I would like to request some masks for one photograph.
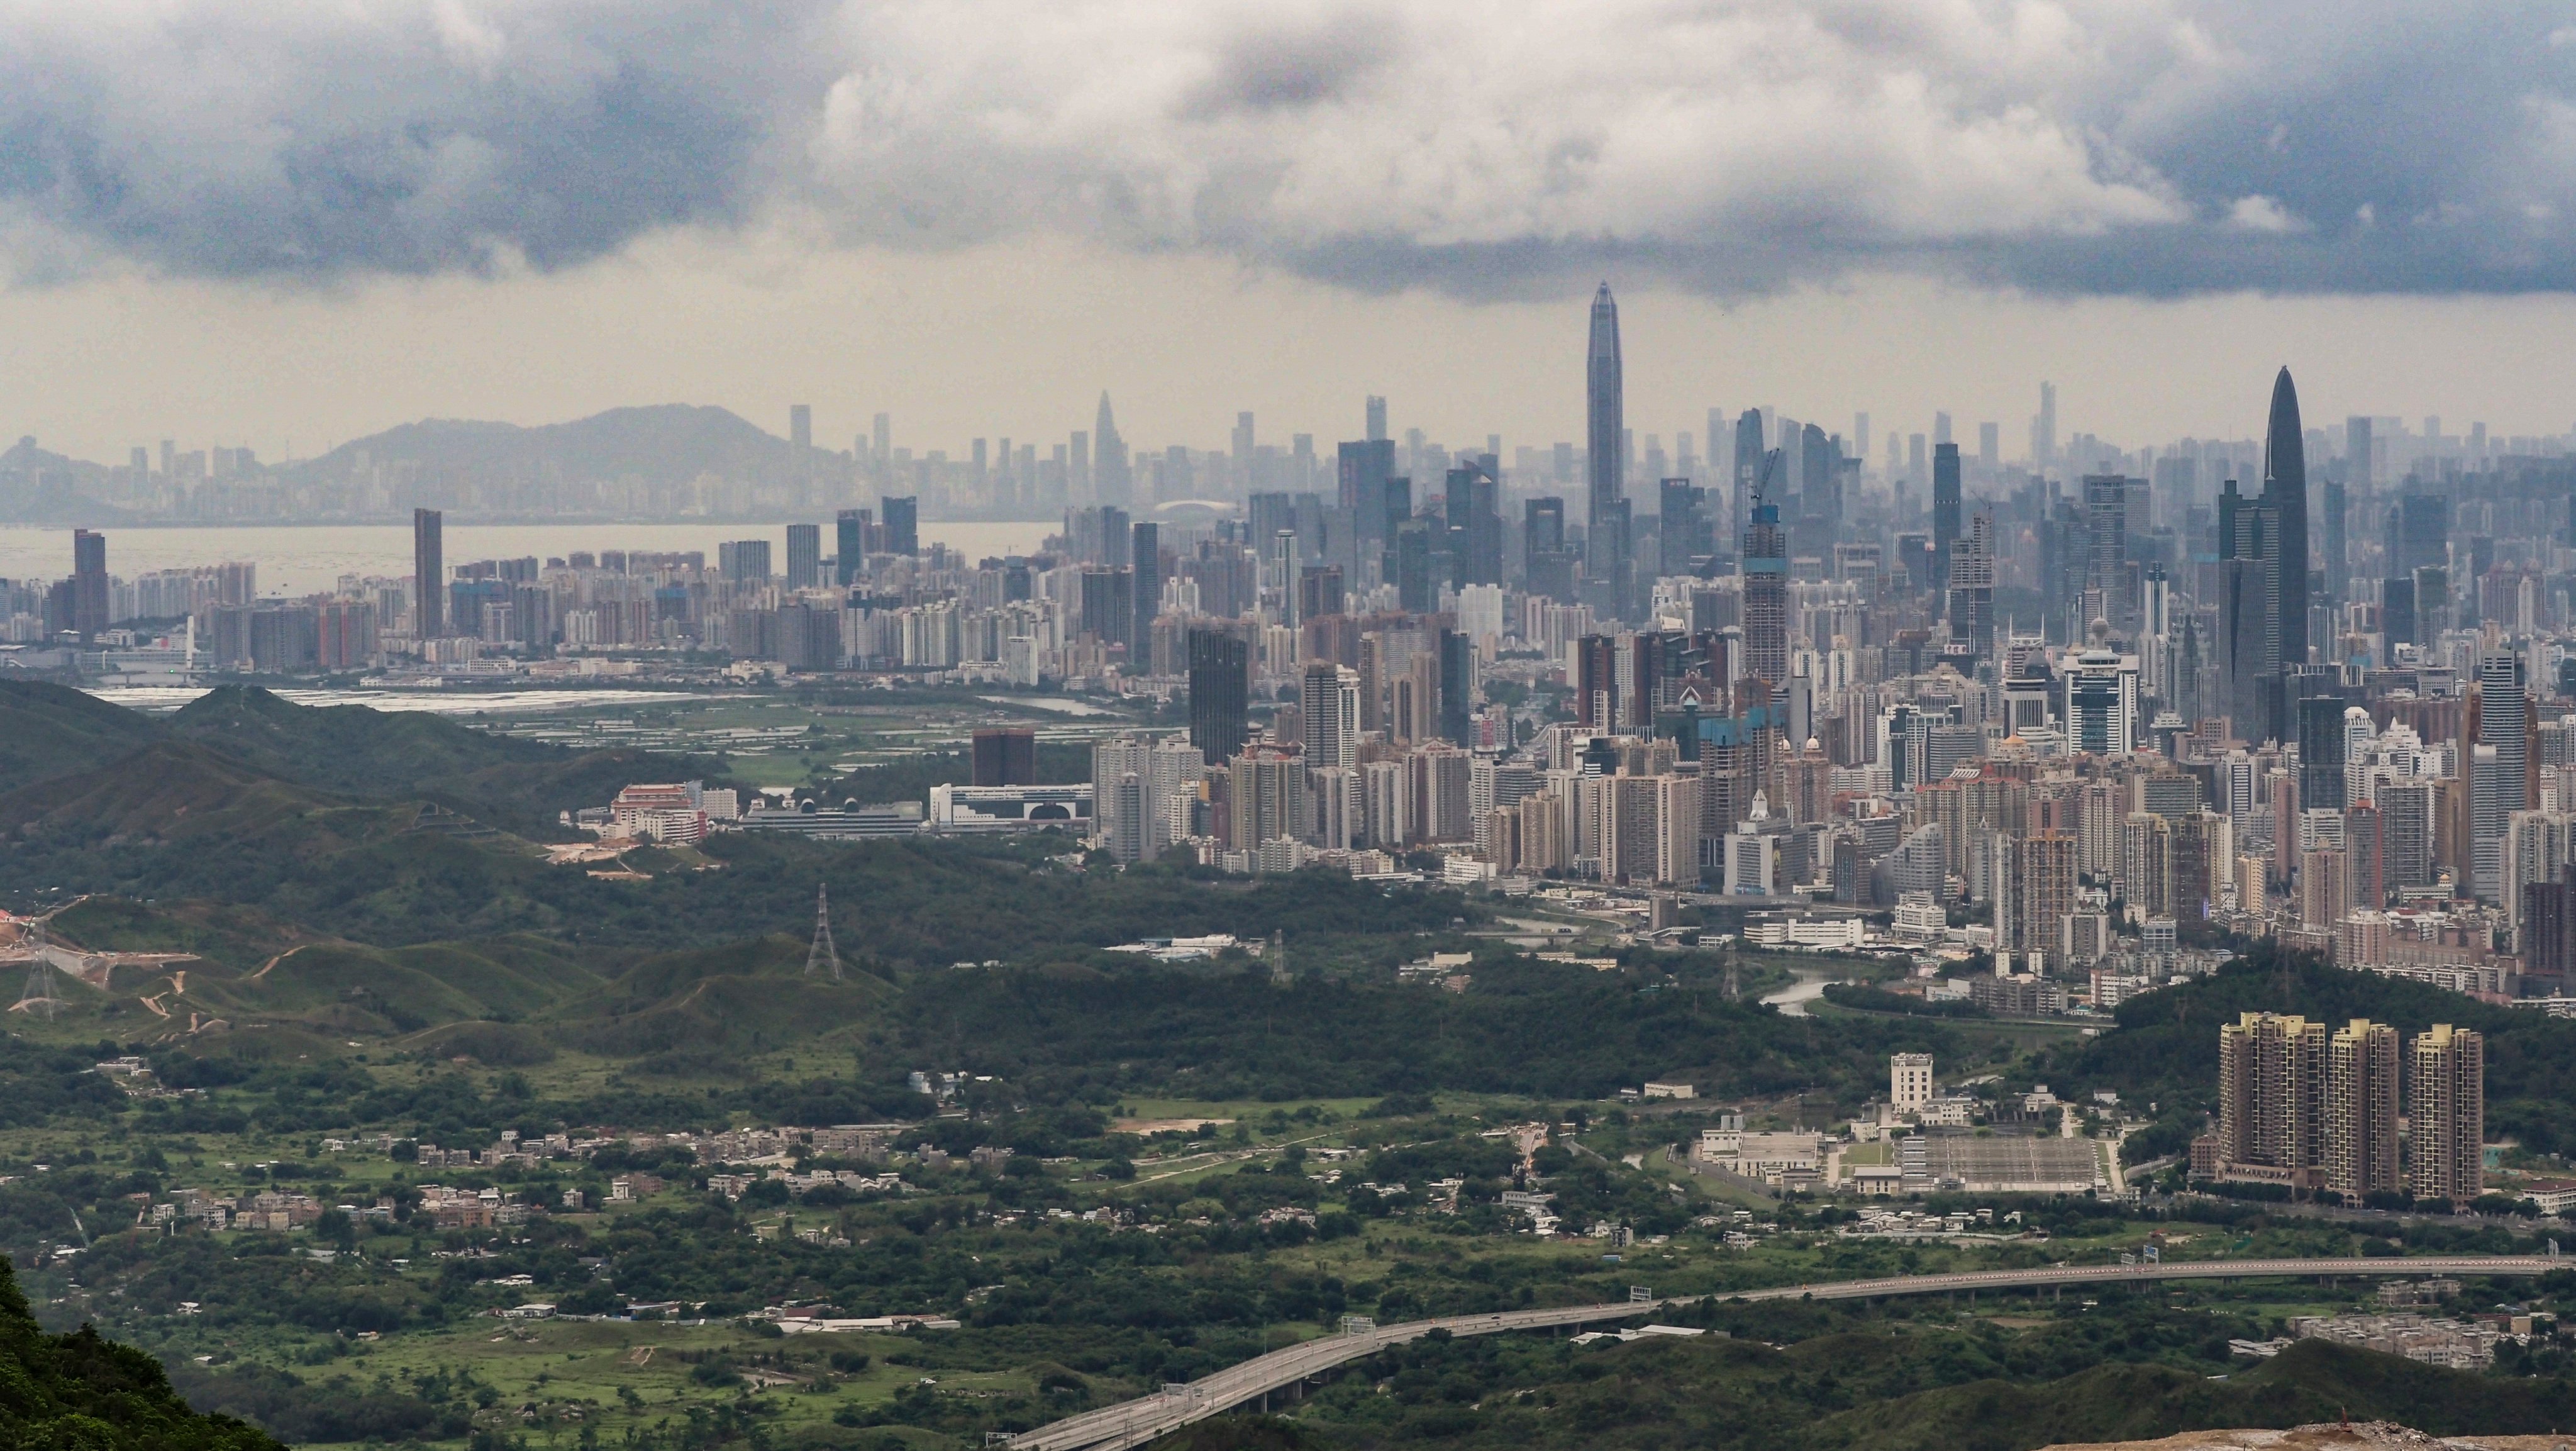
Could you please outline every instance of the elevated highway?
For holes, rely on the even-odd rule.
[[[1704,1296],[1683,1296],[1428,1319],[1319,1338],[1263,1355],[1157,1393],[1060,1420],[1009,1439],[1014,1451],[1123,1451],[1191,1423],[1249,1403],[1342,1365],[1440,1329],[1458,1337],[1622,1320],[1700,1301],[1842,1300],[2121,1282],[2261,1278],[2401,1277],[2421,1275],[2536,1275],[2576,1266],[2576,1259],[2536,1255],[2176,1261],[2110,1265],[2069,1265],[1787,1285]]]

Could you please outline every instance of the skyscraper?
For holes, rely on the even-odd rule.
[[[1340,442],[1337,456],[1338,502],[1341,509],[1350,511],[1352,532],[1359,541],[1378,546],[1375,551],[1364,547],[1358,552],[1363,560],[1382,552],[1388,522],[1387,481],[1394,473],[1394,444],[1390,439],[1374,438],[1366,440]]]
[[[106,542],[103,535],[84,529],[75,529],[74,534],[74,567],[72,579],[71,624],[85,645],[108,628],[110,609],[109,580],[106,562]]]
[[[1743,576],[1743,621],[1746,655],[1745,673],[1777,687],[1787,681],[1788,565],[1786,534],[1779,521],[1779,507],[1767,499],[1782,462],[1778,450],[1763,455],[1751,496],[1750,517],[1744,532],[1740,553]]]
[[[1627,614],[1628,565],[1612,522],[1614,506],[1624,494],[1624,417],[1622,367],[1616,303],[1606,282],[1601,283],[1591,308],[1586,366],[1588,475],[1587,506],[1588,552],[1587,571],[1594,582],[1611,584],[1610,606],[1622,618]]]
[[[1309,661],[1303,668],[1300,699],[1303,755],[1309,771],[1337,767],[1348,769],[1357,765],[1359,690],[1358,672],[1330,661]]]
[[[1948,580],[1948,615],[1951,639],[1965,645],[1974,658],[1989,658],[1993,652],[1993,596],[1995,572],[1991,516],[1983,511],[1971,519],[1966,537],[1953,549]]]
[[[1132,496],[1132,484],[1127,450],[1115,424],[1109,395],[1104,390],[1098,405],[1092,442],[1094,491],[1099,502],[1126,505]]]
[[[2264,457],[2266,498],[2280,521],[2277,571],[2279,660],[2286,666],[2306,663],[2308,648],[2309,553],[2307,527],[2307,486],[2302,432],[2296,392],[2286,365],[2277,374],[2271,402]]]
[[[1381,395],[1368,395],[1366,399],[1365,416],[1365,439],[1372,442],[1392,442],[1388,429],[1387,399]]]
[[[1133,605],[1134,620],[1130,633],[1131,661],[1150,659],[1153,621],[1159,616],[1163,581],[1158,522],[1141,521],[1131,524],[1131,565],[1133,572]]]
[[[836,540],[835,583],[845,588],[851,585],[864,566],[867,549],[867,535],[872,522],[869,511],[862,509],[841,509],[836,514]]]
[[[1704,543],[1706,530],[1702,512],[1707,491],[1684,476],[1660,480],[1659,521],[1659,576],[1670,577],[1689,573],[1693,557],[1709,552]]]
[[[2478,694],[2473,708],[2478,728],[2470,760],[2462,763],[2470,770],[2471,849],[2473,894],[2477,900],[2493,903],[2503,901],[2504,850],[2510,817],[2528,806],[2530,764],[2523,657],[2509,648],[2481,652],[2478,662]]]
[[[1959,450],[1955,444],[1944,442],[1935,449],[1932,466],[1933,578],[1947,582],[1950,557],[1961,528],[1961,463]]]
[[[445,637],[444,615],[443,517],[440,511],[417,507],[414,512],[414,534],[415,638],[422,640]]]
[[[880,505],[884,547],[887,554],[918,555],[918,496],[881,496]]]
[[[1738,539],[1750,520],[1751,498],[1755,490],[1767,448],[1763,417],[1759,409],[1749,409],[1740,415],[1735,430],[1732,490],[1722,537]]]
[[[1236,635],[1219,630],[1192,629],[1187,634],[1190,740],[1206,765],[1221,765],[1241,751],[1248,733],[1249,653],[1246,641]]]
[[[808,523],[790,523],[786,532],[786,565],[787,587],[791,590],[811,589],[821,585],[820,556],[820,526]]]

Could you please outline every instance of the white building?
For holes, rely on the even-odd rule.
[[[1927,1053],[1901,1053],[1891,1056],[1891,1104],[1898,1114],[1918,1114],[1930,1103],[1933,1092],[1934,1057]]]

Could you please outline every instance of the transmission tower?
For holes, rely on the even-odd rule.
[[[818,968],[828,968],[830,979],[837,982],[842,980],[842,971],[830,925],[826,886],[818,884],[815,930],[804,973],[810,978],[816,975]]]
[[[1271,979],[1274,984],[1284,985],[1294,980],[1290,973],[1284,941],[1284,933],[1274,930],[1266,955],[1270,971]]]
[[[30,952],[30,970],[21,999],[10,1011],[22,1011],[52,1022],[63,1005],[56,991],[50,962],[45,953],[45,932],[42,920],[28,924],[26,941]]]

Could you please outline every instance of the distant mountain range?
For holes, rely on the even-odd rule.
[[[618,408],[569,422],[529,427],[504,422],[432,419],[400,425],[341,445],[316,459],[257,463],[248,481],[271,496],[247,508],[235,502],[209,510],[202,499],[174,507],[165,491],[137,489],[111,464],[71,458],[24,438],[0,454],[0,522],[103,525],[155,518],[215,517],[238,520],[283,512],[282,516],[398,513],[416,493],[429,502],[499,488],[487,506],[496,512],[544,514],[590,494],[595,485],[659,499],[705,475],[753,487],[783,486],[804,476],[824,485],[849,477],[850,456],[817,449],[801,460],[794,445],[722,407],[666,404]]]

